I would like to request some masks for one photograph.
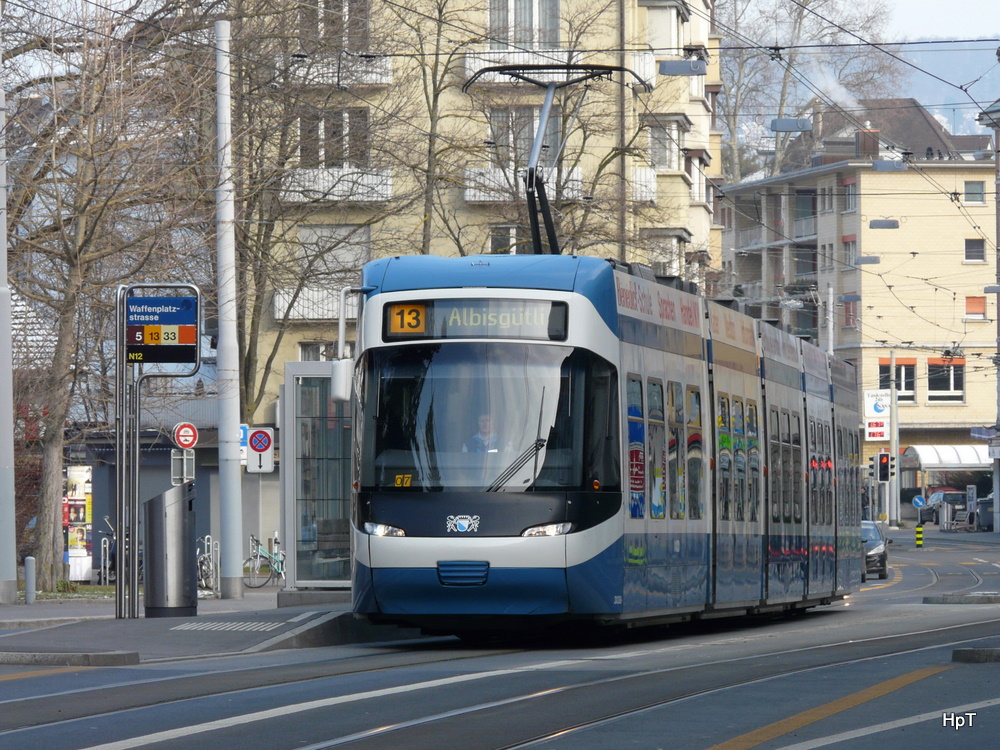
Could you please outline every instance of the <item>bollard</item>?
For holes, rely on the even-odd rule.
[[[915,547],[918,549],[922,548],[923,542],[923,526],[918,524],[915,529]]]
[[[29,556],[24,559],[25,583],[25,604],[34,604],[36,591],[36,561],[34,557]]]

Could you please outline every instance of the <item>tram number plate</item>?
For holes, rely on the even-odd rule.
[[[407,303],[390,306],[389,321],[389,334],[421,334],[426,333],[426,307],[422,304]]]
[[[395,476],[395,487],[410,487],[412,483],[412,474],[399,474]]]

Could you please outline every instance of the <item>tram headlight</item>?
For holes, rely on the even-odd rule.
[[[400,528],[385,524],[366,522],[364,525],[364,531],[369,535],[385,537],[405,537],[405,531]]]
[[[531,527],[523,531],[521,537],[536,537],[555,536],[568,534],[572,528],[572,523],[555,523]]]

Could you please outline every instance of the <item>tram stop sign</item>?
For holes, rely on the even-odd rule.
[[[180,422],[173,429],[173,441],[178,448],[185,449],[193,448],[197,443],[199,435],[196,426],[189,422]]]

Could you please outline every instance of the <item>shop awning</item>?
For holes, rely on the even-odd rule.
[[[986,444],[973,444],[971,445],[920,445],[907,447],[901,456],[901,468],[905,470],[941,471],[988,470],[992,467],[992,461],[988,455],[988,448]]]

